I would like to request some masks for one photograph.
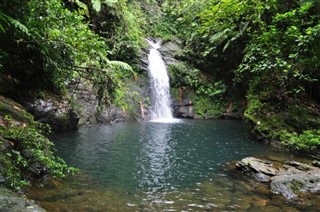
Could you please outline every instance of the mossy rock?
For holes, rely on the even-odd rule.
[[[25,111],[21,105],[13,101],[2,96],[0,96],[0,116],[4,116],[3,117],[7,115],[11,116],[12,118],[18,121],[23,122],[32,123],[34,120],[32,115]]]

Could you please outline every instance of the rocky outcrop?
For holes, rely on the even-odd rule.
[[[68,94],[70,97],[70,102],[74,111],[78,114],[79,118],[79,120],[78,124],[81,125],[96,123],[97,121],[96,117],[97,109],[99,106],[99,100],[97,96],[97,92],[94,88],[93,84],[87,81],[78,79],[79,80],[69,84],[68,87]]]
[[[21,122],[25,122],[29,123],[33,121],[34,120],[32,116],[24,110],[24,108],[19,104],[9,99],[2,96],[0,96],[0,116],[6,117],[4,116],[9,116],[13,119]]]
[[[38,122],[50,124],[52,130],[56,132],[61,131],[72,129],[77,129],[79,117],[73,110],[70,106],[68,101],[64,100],[56,100],[51,98],[49,99],[37,99],[31,102],[26,102],[25,105],[27,111],[34,115],[35,118]]]
[[[106,96],[99,94],[99,89],[90,82],[83,79],[78,79],[78,80],[68,84],[67,96],[63,97],[63,99],[52,96],[48,96],[45,98],[26,101],[23,103],[28,112],[34,116],[36,121],[49,124],[54,132],[59,132],[77,128],[82,125],[100,123],[109,123],[129,120],[131,116],[127,114],[127,112],[111,104],[106,94]],[[136,90],[132,88],[130,91],[134,92]],[[140,106],[136,107],[140,109]]]
[[[235,165],[237,168],[247,175],[253,178],[258,182],[264,183],[268,183],[272,192],[276,194],[280,194],[289,199],[297,198],[301,193],[308,192],[320,192],[320,168],[313,165],[310,165],[294,161],[290,161],[284,162],[265,160],[252,157],[248,157],[243,159]],[[316,160],[313,164],[319,164]]]
[[[160,51],[164,60],[167,64],[172,64],[177,62],[176,57],[182,54],[182,50],[181,45],[182,45],[182,41],[177,38],[172,39],[167,41],[164,41],[161,46]]]
[[[197,115],[193,113],[193,105],[191,100],[189,99],[184,99],[179,102],[177,102],[175,101],[173,109],[174,115],[175,117],[185,119],[191,119],[198,118],[195,116]]]
[[[35,201],[25,199],[25,198],[19,196],[15,193],[3,187],[0,187],[0,211],[4,211],[25,212],[44,212],[46,211],[34,202]]]
[[[74,111],[78,114],[79,120],[78,125],[82,125],[96,123],[110,123],[127,121],[138,120],[140,119],[141,112],[140,111],[140,101],[143,102],[142,99],[146,99],[148,95],[147,94],[148,90],[147,84],[144,79],[142,77],[132,80],[128,80],[125,84],[128,92],[122,94],[122,103],[128,107],[119,107],[111,103],[111,98],[107,95],[99,94],[99,89],[89,82],[84,80],[80,80],[69,85],[68,93],[70,97],[71,105]]]

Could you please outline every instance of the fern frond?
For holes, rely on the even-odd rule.
[[[4,14],[4,13],[0,11],[0,30],[3,32],[5,32],[5,30],[2,24],[1,23],[1,22],[11,24],[16,28],[23,32],[24,33],[28,35],[30,35],[28,30],[27,27],[17,20],[12,18],[11,17]]]
[[[120,61],[108,61],[108,65],[114,68],[122,69],[134,73],[132,67],[128,64],[124,62]]]

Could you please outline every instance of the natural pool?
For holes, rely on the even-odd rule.
[[[98,125],[82,128],[77,131],[62,134],[52,137],[56,145],[57,153],[71,165],[80,168],[81,173],[63,182],[50,180],[43,186],[31,188],[28,192],[28,197],[39,201],[42,206],[49,211],[245,211],[288,211],[315,210],[320,199],[314,199],[303,206],[294,202],[289,202],[278,195],[270,194],[267,188],[260,185],[248,184],[237,178],[242,175],[231,174],[227,169],[228,164],[248,156],[264,156],[300,160],[270,146],[254,140],[247,128],[240,121],[222,120],[211,120],[205,121],[185,120],[178,123],[156,123],[152,122],[136,123],[119,123],[111,125]]]

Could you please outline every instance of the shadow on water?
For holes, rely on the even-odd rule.
[[[81,173],[62,182],[50,180],[42,187],[34,187],[29,190],[27,196],[38,201],[49,211],[217,211],[237,211],[241,210],[256,211],[298,211],[302,209],[311,210],[319,206],[319,198],[312,198],[306,197],[308,207],[285,201],[280,196],[270,194],[266,185],[259,185],[245,182],[240,176],[227,170],[227,166],[236,160],[249,156],[293,157],[254,140],[241,122],[224,120],[213,120],[209,121],[186,121],[178,123],[156,123],[152,122],[138,123],[125,123],[110,125],[100,125],[83,128],[77,131],[54,136],[58,155],[65,159],[68,163],[81,169]]]

